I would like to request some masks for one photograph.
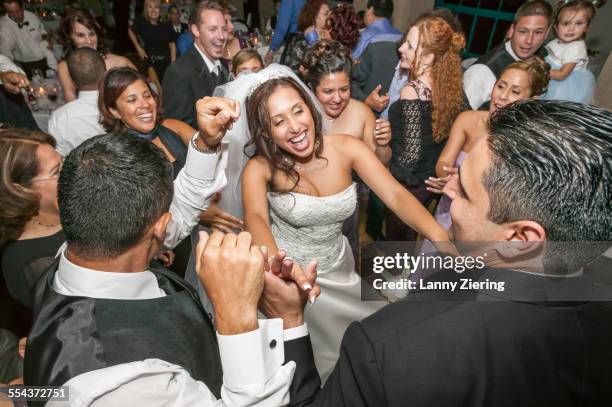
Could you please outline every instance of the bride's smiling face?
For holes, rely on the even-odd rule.
[[[286,86],[281,86],[276,89],[268,99],[267,106],[270,117],[271,137],[274,142],[279,148],[296,157],[303,158],[307,158],[311,156],[314,150],[315,140],[315,127],[314,120],[310,111],[306,104],[298,92],[293,88]]]

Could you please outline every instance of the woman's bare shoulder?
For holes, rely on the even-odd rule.
[[[129,67],[134,68],[134,66],[132,62],[127,58],[123,56],[111,53],[109,53],[105,55],[106,64],[108,69],[118,67]]]

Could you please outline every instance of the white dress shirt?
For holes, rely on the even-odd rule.
[[[283,332],[281,319],[259,320],[259,328],[253,331],[236,335],[217,335],[223,374],[223,384],[221,390],[221,400],[217,400],[205,384],[194,379],[181,367],[159,359],[150,359],[117,365],[84,373],[72,378],[63,385],[69,386],[70,402],[50,402],[46,406],[122,406],[126,405],[193,406],[279,406],[288,404],[290,387],[295,369],[295,362],[284,364],[284,346],[272,345],[308,334],[305,325]],[[53,289],[62,295],[131,300],[158,298],[167,295],[158,285],[155,275],[149,271],[130,273],[102,272],[83,268],[71,263],[62,252],[59,265],[53,281]]]
[[[22,74],[25,74],[20,68],[11,61],[11,59],[4,55],[0,55],[0,72],[14,72]]]
[[[80,91],[76,99],[55,110],[50,117],[48,128],[50,134],[55,138],[57,142],[56,149],[62,156],[66,156],[76,147],[86,140],[97,135],[105,134],[106,132],[100,123],[100,114],[98,106],[98,91]]]
[[[199,47],[197,43],[194,43],[195,48],[202,57],[210,73],[214,73],[218,75],[222,72],[221,63],[219,60],[214,61],[214,62],[209,59],[206,55]]]
[[[497,79],[495,75],[488,66],[481,64],[473,64],[463,73],[463,82],[464,90],[470,105],[473,110],[477,110],[482,104],[490,100],[492,91]],[[521,59],[513,52],[510,41],[506,41],[505,46],[506,50],[516,62]]]
[[[20,28],[18,24],[6,15],[0,18],[0,53],[21,62],[33,62],[46,58],[48,66],[53,69],[57,69],[57,61],[52,52],[48,47],[48,42],[43,39],[43,35],[47,34],[42,23],[34,13],[24,10],[24,25]]]

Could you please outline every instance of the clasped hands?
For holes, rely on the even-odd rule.
[[[215,230],[210,236],[205,232],[200,232],[200,238],[195,250],[196,258],[196,271],[215,309],[217,330],[222,335],[233,335],[252,331],[258,328],[257,308],[269,318],[281,318],[285,329],[296,327],[303,324],[303,310],[307,301],[313,302],[320,293],[320,289],[316,284],[316,261],[311,261],[304,271],[290,259],[286,258],[286,253],[281,250],[269,259],[267,248],[251,244],[251,235],[247,232],[224,234]]]

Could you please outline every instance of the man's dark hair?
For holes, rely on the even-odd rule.
[[[553,21],[553,8],[550,3],[544,0],[529,0],[521,5],[517,11],[514,16],[513,24],[516,24],[522,17],[533,16],[541,16],[545,17],[548,21],[549,27]]]
[[[86,86],[92,87],[96,87],[106,70],[105,62],[98,51],[87,47],[75,49],[67,55],[67,64],[70,75],[75,83],[77,88],[80,89]]]
[[[2,3],[5,4],[9,4],[18,3],[21,9],[22,8],[23,10],[23,0],[2,0]]]
[[[516,103],[495,112],[489,120],[489,148],[492,154],[491,163],[483,182],[490,199],[489,219],[498,224],[525,219],[530,219],[540,224],[546,231],[548,241],[608,241],[612,239],[612,112],[592,106],[568,102],[531,100]]]
[[[391,19],[393,12],[394,7],[392,0],[368,0],[366,8],[372,7],[375,16],[379,17],[383,17],[389,19]]]
[[[66,157],[58,183],[58,198],[61,222],[70,249],[80,256],[95,260],[119,256],[135,246],[143,237],[149,227],[169,210],[173,194],[173,181],[172,168],[162,151],[151,142],[122,133],[110,133],[89,139],[76,148]]]

